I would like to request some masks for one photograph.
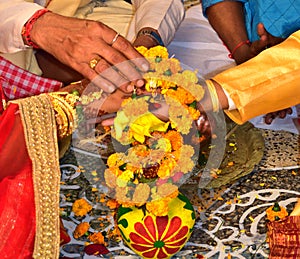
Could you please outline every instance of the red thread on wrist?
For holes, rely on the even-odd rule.
[[[234,54],[237,50],[237,49],[246,44],[249,45],[251,44],[250,40],[245,40],[247,41],[243,41],[236,45],[235,47],[232,51],[232,52],[228,54],[228,57],[232,59],[234,59],[233,54],[234,56]]]
[[[25,41],[25,44],[34,48],[38,49],[40,47],[32,41],[30,35],[32,29],[34,24],[39,17],[40,17],[47,12],[49,12],[49,10],[47,9],[41,9],[37,11],[31,16],[31,17],[25,24],[22,29],[22,36]]]

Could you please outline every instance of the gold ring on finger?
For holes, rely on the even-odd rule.
[[[93,59],[89,61],[89,64],[90,68],[94,70],[97,65],[101,59],[102,58],[93,58]]]

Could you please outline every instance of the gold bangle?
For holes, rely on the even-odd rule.
[[[61,139],[71,134],[77,126],[77,117],[75,109],[75,105],[79,97],[75,95],[67,93],[68,92],[56,92],[54,93],[49,93],[53,107],[55,111],[55,113],[58,131],[58,137]]]
[[[214,85],[212,81],[210,80],[206,80],[207,88],[210,94],[212,103],[212,108],[213,112],[215,112],[219,111],[219,101],[215,86]]]

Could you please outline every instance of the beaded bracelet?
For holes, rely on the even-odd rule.
[[[245,41],[243,41],[236,45],[235,47],[229,55],[228,53],[228,57],[232,59],[234,58],[234,56],[233,58],[234,54],[237,50],[237,49],[246,44],[249,45],[252,43],[248,40]]]
[[[40,17],[47,12],[51,12],[47,9],[41,9],[37,11],[31,16],[31,17],[25,24],[22,29],[22,33],[21,33],[26,45],[31,46],[34,48],[38,49],[40,47],[32,41],[30,35],[32,29],[34,24],[39,17]]]

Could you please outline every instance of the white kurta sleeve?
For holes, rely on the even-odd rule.
[[[1,37],[0,46],[0,52],[5,53],[11,53],[19,51],[26,48],[22,39],[21,32],[23,26],[30,17],[38,10],[43,8],[42,6],[24,1],[18,0],[0,0],[0,39]]]
[[[139,30],[145,27],[150,27],[158,31],[165,45],[168,45],[171,40],[172,40],[177,29],[184,17],[184,8],[183,4],[181,0],[132,0],[132,2],[135,12],[129,31],[128,38],[132,42]]]

